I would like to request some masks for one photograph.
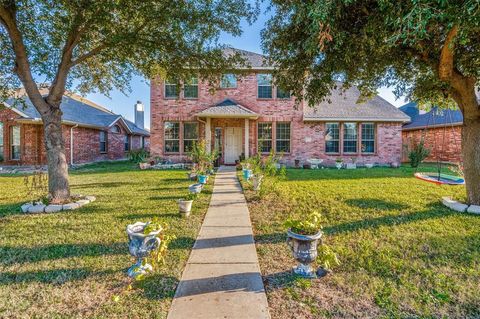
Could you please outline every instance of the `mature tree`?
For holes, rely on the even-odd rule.
[[[480,70],[480,2],[475,0],[341,0],[293,1],[273,0],[276,14],[272,17],[262,35],[264,48],[279,67],[276,77],[283,86],[290,89],[298,96],[306,98],[312,105],[322,100],[335,85],[335,80],[343,80],[346,86],[357,84],[366,97],[372,94],[381,86],[392,86],[397,96],[405,95],[410,99],[425,104],[436,104],[447,107],[456,104],[463,113],[464,119],[462,138],[464,165],[468,199],[471,203],[480,204],[480,109],[476,94]]]
[[[216,41],[221,31],[237,35],[241,32],[239,25],[241,18],[254,19],[258,9],[245,0],[144,0],[140,1],[124,0],[0,0],[0,94],[3,99],[10,97],[13,89],[23,86],[27,95],[40,114],[43,122],[49,174],[49,192],[54,202],[60,202],[69,198],[68,170],[62,133],[60,104],[66,89],[74,89],[84,93],[94,90],[107,94],[114,87],[124,91],[129,89],[129,81],[133,74],[141,74],[151,79],[159,74],[174,74],[178,78],[187,77],[192,70],[199,70],[202,78],[211,78],[238,57],[224,58]],[[47,95],[40,94],[38,79],[49,82],[49,90]]]

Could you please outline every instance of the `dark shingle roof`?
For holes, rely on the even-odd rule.
[[[246,64],[253,68],[254,69],[270,69],[274,68],[272,66],[267,64],[267,59],[264,55],[244,50],[232,48],[225,48],[223,51],[226,56],[230,56],[237,53],[241,55],[246,61]]]
[[[403,126],[403,130],[420,129],[427,127],[435,127],[449,125],[459,125],[463,123],[463,118],[462,114],[460,110],[453,110],[447,109],[443,110],[435,107],[428,112],[423,114],[419,114],[411,118],[411,122]],[[417,104],[413,102],[409,103],[419,110],[418,109]]]
[[[357,103],[360,97],[360,91],[355,87],[351,87],[343,92],[340,87],[332,91],[331,95],[323,102],[313,107],[306,106],[304,112],[304,121],[311,121],[340,120],[360,120],[394,122],[408,122],[410,118],[391,104],[382,98],[377,96],[367,101],[361,103]]]
[[[214,105],[197,113],[196,116],[205,117],[227,117],[250,118],[258,118],[258,114],[230,99],[226,99],[221,102]]]
[[[399,110],[400,110],[410,117],[411,119],[416,116],[419,115],[419,111],[415,102],[411,102],[407,104],[406,104],[399,108]]]
[[[146,135],[150,134],[147,130],[139,128],[133,123],[125,119],[121,115],[115,114],[110,111],[92,103],[92,105],[74,98],[67,95],[63,95],[61,106],[60,106],[63,113],[62,120],[67,122],[71,122],[76,124],[101,128],[107,128],[120,118],[123,118],[123,119],[131,131],[135,134]],[[41,119],[40,115],[29,99],[25,98],[24,103],[17,102],[15,105],[13,98],[8,100],[5,102],[27,116],[26,119]]]

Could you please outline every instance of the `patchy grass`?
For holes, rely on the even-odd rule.
[[[0,305],[0,318],[63,318],[67,317],[138,318],[165,318],[176,287],[206,211],[211,193],[211,185],[207,186],[195,203],[190,219],[182,219],[177,212],[176,199],[187,193],[187,187],[190,183],[186,178],[185,171],[178,170],[166,171],[138,171],[133,164],[123,162],[88,165],[71,173],[72,192],[97,196],[97,201],[74,211],[51,214],[27,215],[19,213],[19,205],[26,201],[23,177],[0,177]],[[125,229],[127,224],[137,221],[148,221],[157,216],[170,226],[169,232],[178,236],[171,244],[165,267],[153,273],[143,281],[132,285],[125,272],[134,262],[128,251]]]
[[[288,170],[287,179],[276,184],[274,191],[261,199],[251,191],[246,192],[254,228],[256,244],[269,302],[272,318],[306,318],[476,318],[480,317],[480,217],[447,210],[440,202],[441,196],[452,196],[465,200],[464,187],[438,186],[414,178],[412,169],[403,167],[399,169],[382,168],[349,170]],[[286,235],[283,223],[290,214],[304,214],[312,210],[320,210],[325,218],[324,227],[325,240],[338,254],[342,264],[326,277],[308,283],[293,276],[290,271],[295,263],[285,242]],[[427,166],[427,170],[434,170],[434,166]]]

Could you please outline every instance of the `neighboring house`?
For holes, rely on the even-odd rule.
[[[149,132],[143,128],[143,106],[140,102],[135,105],[135,112],[136,124],[92,102],[72,93],[68,93],[62,98],[61,109],[63,113],[62,126],[68,164],[79,164],[107,160],[115,160],[125,158],[128,150],[133,149],[149,148]],[[38,112],[27,97],[24,103],[16,103],[12,100],[8,100],[0,110],[0,161],[0,165],[43,165],[47,163],[42,121]]]
[[[409,161],[408,156],[409,151],[423,140],[424,146],[430,150],[430,154],[425,161],[437,161],[457,163],[461,161],[461,135],[462,131],[463,117],[460,110],[443,110],[435,108],[428,112],[421,114],[416,103],[412,102],[400,107],[400,110],[411,117],[411,121],[403,126],[402,131],[402,137],[404,148],[402,159],[404,161]]]
[[[311,158],[323,159],[326,165],[333,165],[337,157],[341,157],[348,161],[353,157],[357,158],[358,163],[370,163],[387,164],[400,162],[402,145],[401,136],[401,125],[410,119],[391,104],[377,96],[364,103],[356,104],[360,94],[357,88],[351,88],[340,94],[340,90],[333,91],[330,97],[331,103],[322,103],[314,109],[302,104],[296,106],[294,98],[287,92],[272,84],[271,72],[273,67],[266,65],[263,55],[241,50],[227,49],[225,54],[230,54],[235,51],[241,53],[251,66],[246,75],[239,76],[233,71],[222,76],[219,87],[214,93],[210,92],[208,84],[200,82],[196,78],[184,84],[182,89],[175,84],[168,81],[151,81],[151,150],[152,154],[177,162],[188,160],[188,151],[193,142],[202,139],[206,140],[208,149],[217,149],[221,154],[220,163],[232,164],[243,155],[247,157],[257,153],[267,154],[271,149],[283,155],[282,162],[293,167],[296,160],[301,165]]]

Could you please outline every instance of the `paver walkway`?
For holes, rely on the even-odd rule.
[[[253,238],[253,234],[247,204],[240,185],[237,179],[235,167],[221,167],[217,174],[209,208],[197,239],[191,253],[171,306],[168,319],[233,318],[270,318],[267,301],[262,280]]]

